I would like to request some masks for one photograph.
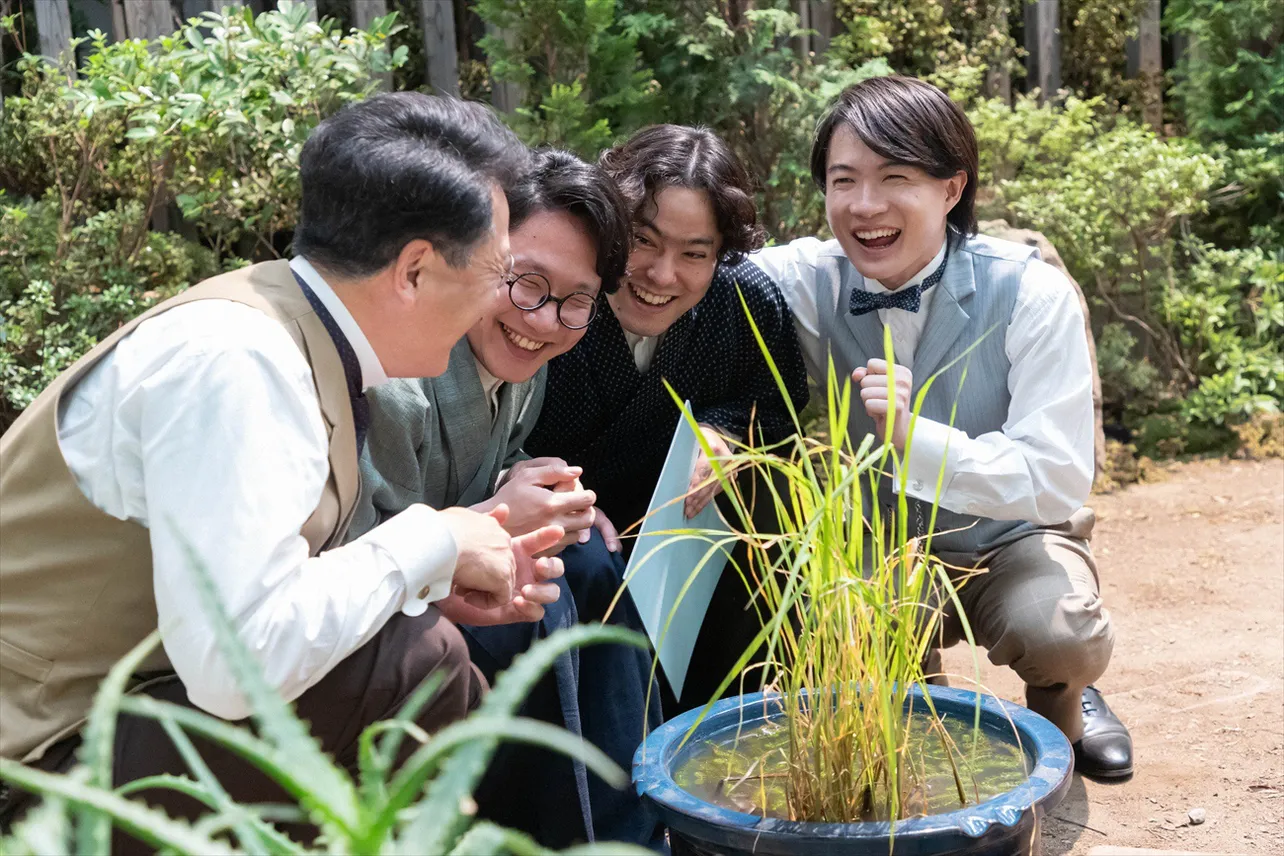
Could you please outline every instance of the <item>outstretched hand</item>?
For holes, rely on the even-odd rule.
[[[695,464],[684,504],[684,514],[687,519],[695,518],[722,489],[721,481],[716,477],[708,455],[701,449]],[[709,445],[714,458],[728,458],[732,453],[723,435],[711,425],[700,424],[700,429]]]

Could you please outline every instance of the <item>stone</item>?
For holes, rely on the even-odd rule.
[[[1188,815],[1188,819],[1191,825],[1199,825],[1204,823],[1206,819],[1206,812],[1204,808],[1200,807],[1194,807],[1189,810]]]

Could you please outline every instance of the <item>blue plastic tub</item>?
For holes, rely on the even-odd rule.
[[[761,817],[715,806],[678,788],[671,772],[682,765],[694,748],[725,729],[748,728],[781,715],[777,707],[768,715],[762,693],[718,701],[685,746],[681,740],[699,715],[698,709],[684,714],[656,729],[636,752],[632,769],[637,792],[654,805],[669,828],[674,856],[714,854],[768,854],[772,856],[808,856],[812,854],[850,854],[854,856],[925,856],[929,854],[1016,854],[1029,852],[1042,816],[1061,801],[1070,786],[1074,759],[1069,741],[1052,723],[1027,709],[983,695],[981,703],[981,728],[1012,743],[1014,723],[1033,772],[1025,783],[1010,792],[959,811],[898,821],[895,826],[894,847],[889,849],[890,823],[811,823]],[[971,719],[977,701],[974,691],[932,686],[931,697],[940,713]],[[921,698],[922,690],[916,686],[912,693]]]

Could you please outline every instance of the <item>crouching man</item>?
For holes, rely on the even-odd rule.
[[[890,419],[893,444],[905,451],[911,407],[925,381],[939,373],[924,401],[905,466],[911,518],[923,535],[942,465],[944,477],[932,549],[948,567],[988,570],[968,580],[958,593],[971,628],[993,663],[1012,667],[1026,683],[1028,706],[1057,724],[1074,744],[1077,769],[1086,776],[1121,777],[1133,772],[1129,733],[1090,684],[1105,673],[1115,634],[1100,595],[1096,564],[1089,546],[1094,517],[1086,506],[1093,474],[1092,372],[1078,298],[1064,275],[1039,259],[1035,248],[976,235],[975,203],[978,155],[975,135],[964,113],[939,90],[913,78],[883,76],[844,90],[819,125],[810,161],[813,177],[825,194],[828,221],[836,240],[801,239],[753,257],[779,284],[789,302],[811,375],[823,386],[830,355],[837,371],[850,375],[865,406],[853,408],[848,429],[855,443],[871,432],[881,439]],[[946,613],[943,647],[962,639],[960,616]],[[884,357],[884,328],[890,328],[896,366],[892,384]],[[892,504],[892,479],[886,479],[881,503]]]
[[[567,533],[559,547],[589,541],[595,524],[614,540],[617,535],[594,507],[598,497],[580,484],[581,470],[553,457],[530,459],[521,448],[542,410],[548,361],[573,348],[594,323],[603,296],[615,292],[628,260],[631,223],[626,205],[605,171],[563,151],[535,151],[528,179],[509,190],[512,267],[482,318],[454,348],[446,374],[417,380],[397,380],[373,391],[370,439],[362,463],[363,492],[349,538],[422,502],[440,508],[458,505],[485,511],[504,504],[510,511],[504,525],[515,538],[554,525]],[[656,821],[632,790],[616,791],[578,764],[545,751],[509,745],[498,753],[476,798],[482,813],[533,835],[545,846],[559,847],[594,838],[650,842]],[[650,656],[634,647],[595,644],[558,659],[552,676],[537,686],[522,712],[580,732],[627,770],[642,736],[650,668]],[[538,637],[578,622],[601,622],[610,602],[594,602],[570,576],[557,581],[564,594],[538,625],[462,626],[474,662],[491,679]],[[608,620],[640,630],[642,626],[627,592]],[[514,787],[528,795],[520,801],[502,798]],[[659,709],[653,710],[648,724],[658,725]]]
[[[357,103],[319,125],[301,152],[302,205],[293,261],[263,262],[201,283],[125,325],[56,379],[0,440],[0,754],[54,771],[68,768],[98,683],[117,660],[159,626],[163,644],[139,670],[148,680],[134,690],[236,721],[251,714],[220,654],[212,626],[198,598],[188,551],[206,568],[243,642],[258,657],[268,682],[296,706],[325,751],[354,769],[361,728],[390,715],[434,671],[447,679],[417,721],[429,732],[465,715],[487,687],[451,618],[477,623],[536,622],[557,593],[558,560],[532,558],[564,535],[553,525],[514,540],[503,528],[508,511],[436,510],[420,503],[341,547],[358,497],[358,460],[369,418],[364,392],[393,378],[443,373],[452,346],[491,305],[509,264],[507,189],[525,178],[529,154],[497,118],[482,106],[402,92]],[[116,784],[162,773],[185,774],[186,766],[158,723],[125,716],[116,731]],[[229,753],[202,744],[202,756],[233,798],[241,802],[280,802],[286,795]],[[198,804],[167,789],[142,795],[172,815],[193,817]],[[0,812],[11,820],[25,796],[13,794]]]

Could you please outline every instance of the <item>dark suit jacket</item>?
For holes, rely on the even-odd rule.
[[[524,448],[532,456],[555,455],[584,468],[583,483],[598,493],[598,504],[621,532],[645,514],[681,412],[662,382],[667,379],[682,399],[691,401],[695,418],[741,438],[747,437],[752,419],[755,434],[770,442],[788,435],[793,427],[785,402],[750,327],[737,291],[739,287],[796,408],[801,411],[808,397],[806,372],[786,301],[773,281],[750,260],[734,265],[719,265],[707,295],[663,334],[647,373],[639,373],[619,323],[605,300],[587,333],[574,349],[550,362],[543,411]]]

